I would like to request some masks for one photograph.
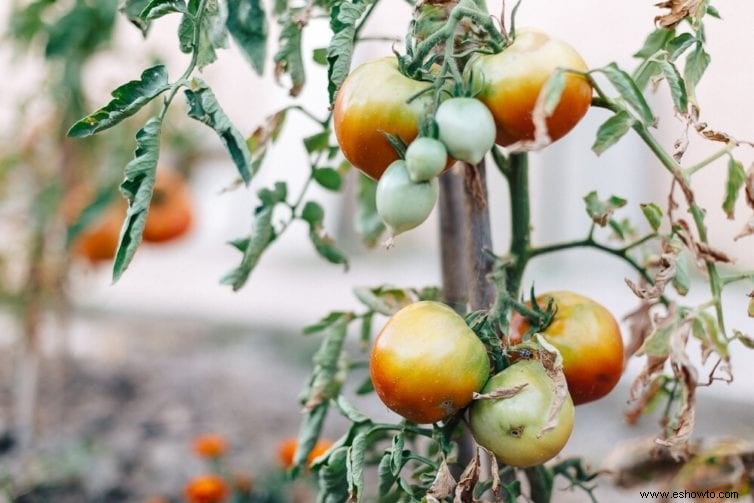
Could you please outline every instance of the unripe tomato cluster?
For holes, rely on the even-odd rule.
[[[466,69],[467,80],[477,97],[451,97],[436,107],[426,92],[429,83],[412,79],[400,73],[395,58],[382,58],[363,64],[350,74],[337,94],[334,106],[335,133],[344,156],[356,167],[379,183],[376,202],[378,212],[392,234],[397,235],[421,224],[429,215],[437,199],[437,184],[434,180],[448,165],[448,158],[473,164],[479,163],[496,142],[503,147],[519,141],[534,140],[535,134],[533,115],[539,94],[552,74],[559,68],[581,71],[587,71],[585,63],[573,48],[542,33],[530,30],[519,30],[516,40],[499,54],[473,56]],[[558,106],[546,120],[547,132],[552,141],[562,137],[578,123],[590,106],[592,90],[585,76],[571,72],[566,74],[564,87]],[[431,116],[438,128],[438,138],[419,137],[419,123]],[[388,139],[389,135],[409,145],[403,162]]]
[[[400,310],[390,318],[376,338],[370,357],[370,375],[377,395],[387,407],[407,419],[417,423],[435,423],[468,409],[470,428],[476,441],[496,455],[499,460],[510,466],[525,467],[541,464],[557,455],[566,444],[574,426],[574,405],[594,400],[607,394],[617,383],[623,368],[623,345],[618,325],[610,313],[595,301],[571,292],[554,292],[540,297],[538,302],[553,299],[557,310],[553,320],[543,333],[544,338],[562,353],[568,390],[564,399],[559,399],[557,387],[541,363],[531,359],[516,361],[490,378],[490,364],[486,347],[455,311],[442,303],[425,301],[412,304]],[[512,346],[520,343],[529,323],[514,313],[509,336]],[[498,398],[493,394],[516,389],[515,393]],[[482,397],[473,401],[473,393],[482,393]]]

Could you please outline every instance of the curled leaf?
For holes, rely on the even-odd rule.
[[[448,467],[447,460],[443,458],[434,480],[426,495],[428,503],[435,502],[441,502],[453,496],[457,484]]]
[[[478,447],[473,458],[466,467],[460,477],[455,489],[454,503],[463,503],[472,502],[473,500],[474,487],[479,479],[480,465],[480,453]]]
[[[498,388],[489,393],[482,394],[474,392],[472,396],[474,400],[498,400],[510,398],[517,395],[518,393],[528,385],[528,383],[524,383],[519,385],[518,385],[507,388]]]
[[[670,12],[655,17],[655,23],[661,27],[670,29],[675,27],[684,19],[689,16],[696,18],[701,16],[704,13],[702,7],[707,3],[703,0],[668,0],[656,4],[656,6],[665,9],[670,9]]]
[[[561,354],[555,347],[545,340],[541,334],[535,334],[534,338],[540,348],[538,352],[538,359],[543,366],[548,376],[552,381],[554,388],[554,397],[549,409],[547,421],[538,433],[538,437],[540,437],[558,426],[560,412],[565,402],[569,396],[567,382],[563,369],[563,359]]]

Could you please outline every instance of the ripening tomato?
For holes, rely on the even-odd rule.
[[[558,291],[537,296],[537,303],[541,306],[546,306],[550,299],[554,300],[557,311],[551,323],[543,333],[544,338],[559,350],[563,358],[563,367],[570,393],[576,405],[596,400],[604,396],[612,390],[620,379],[623,369],[623,344],[619,326],[612,314],[603,306],[588,298],[572,292]],[[518,313],[513,314],[510,325],[510,344],[518,344],[530,327],[527,319]]]
[[[387,133],[400,138],[408,144],[417,136],[419,121],[430,101],[426,94],[408,103],[410,99],[428,87],[429,83],[413,80],[400,73],[395,57],[385,57],[365,63],[354,70],[343,83],[337,94],[333,110],[334,130],[343,154],[350,163],[375,180],[379,179],[388,166],[399,157],[385,135]]]
[[[456,97],[445,100],[438,108],[435,117],[439,130],[440,139],[447,149],[448,153],[454,158],[472,164],[478,164],[494,144],[496,134],[494,118],[485,105],[477,99],[466,97]]]
[[[554,457],[565,446],[573,429],[574,417],[574,405],[568,396],[559,410],[555,427],[542,433],[548,422],[548,417],[556,395],[554,384],[539,361],[533,360],[525,360],[513,364],[491,378],[485,386],[481,393],[490,393],[498,389],[511,388],[524,384],[523,388],[512,397],[497,399],[477,399],[470,407],[469,418],[472,434],[478,443],[493,452],[500,461],[514,467],[527,467],[541,464]]]
[[[465,323],[464,319],[448,306],[438,302],[424,301],[406,306],[391,317],[376,338],[370,357],[370,375],[377,394],[387,407],[409,420],[418,423],[433,423],[441,420],[464,408],[470,403],[473,393],[480,390],[489,377],[489,362],[485,346]]]
[[[149,242],[164,242],[174,240],[186,234],[191,228],[193,221],[193,205],[190,191],[183,177],[173,170],[169,169],[157,169],[155,184],[143,233],[143,240]]]
[[[478,97],[491,111],[497,127],[496,143],[505,146],[521,140],[533,140],[535,132],[532,114],[541,89],[557,68],[587,71],[588,67],[581,57],[570,45],[535,30],[525,29],[517,31],[515,41],[508,47],[498,54],[477,56],[469,65],[473,82],[480,87]],[[585,77],[572,73],[565,73],[565,84],[560,101],[553,113],[546,121],[549,136],[553,142],[568,133],[583,118],[591,103],[593,89]]]
[[[121,200],[106,210],[99,220],[79,234],[72,247],[74,254],[85,259],[93,264],[111,260],[115,255],[119,241],[121,227],[126,214],[125,203]]]

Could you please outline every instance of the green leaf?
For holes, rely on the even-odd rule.
[[[673,277],[672,284],[677,293],[682,296],[685,296],[689,291],[691,282],[690,273],[690,267],[689,258],[687,253],[680,253],[677,258],[675,266],[676,270],[675,276]]]
[[[105,44],[111,39],[117,11],[117,0],[100,0],[96,2],[88,2],[78,1],[61,16],[47,26],[47,42],[45,48],[45,57],[49,59],[54,58],[64,59],[68,63],[73,63],[72,60],[79,61],[90,55]]]
[[[278,203],[282,203],[286,201],[288,192],[287,191],[287,183],[280,181],[274,183],[274,189],[264,188],[258,191],[258,196],[264,205],[272,206]]]
[[[636,231],[633,226],[631,222],[628,218],[621,219],[623,220],[610,219],[608,223],[609,227],[615,232],[615,236],[618,240],[625,241],[629,237],[636,235]]]
[[[614,62],[606,67],[602,68],[602,71],[621,96],[639,115],[639,117],[645,125],[652,125],[654,122],[654,117],[650,108],[644,97],[631,77],[624,71],[619,68]]]
[[[347,270],[349,266],[348,260],[344,253],[335,246],[334,241],[319,228],[312,227],[310,230],[309,235],[311,241],[319,255],[330,263],[338,265],[343,265],[345,270]]]
[[[357,503],[361,502],[364,490],[364,476],[365,456],[367,445],[367,431],[363,431],[356,435],[352,444],[348,451],[347,462],[347,479],[349,487],[349,501]]]
[[[640,67],[634,78],[637,87],[640,91],[644,91],[652,78],[662,73],[662,69],[658,62],[654,61],[645,61]]]
[[[324,219],[324,211],[322,207],[317,203],[313,201],[308,201],[304,206],[301,214],[301,218],[308,223],[313,226],[320,225]]]
[[[373,317],[374,313],[370,311],[362,316],[362,323],[360,333],[360,345],[363,351],[368,351],[371,339],[372,329],[372,325]]]
[[[396,477],[399,475],[403,466],[403,459],[405,440],[404,432],[400,432],[393,437],[391,450],[390,467],[391,473]]]
[[[227,0],[228,14],[226,24],[227,28],[236,43],[253,68],[259,75],[263,74],[265,60],[268,31],[266,16],[263,2],[259,0]]]
[[[217,0],[205,2],[205,7],[200,19],[198,38],[195,43],[196,35],[195,19],[198,14],[199,0],[189,0],[186,13],[182,18],[179,28],[179,41],[180,49],[185,53],[197,52],[196,65],[200,70],[217,59],[215,49],[227,47],[227,31],[225,23],[227,18],[227,10],[225,4]]]
[[[140,15],[151,0],[125,0],[118,9],[125,14],[129,21],[135,25],[141,31],[143,36],[146,37],[150,26],[150,23],[144,21],[144,20]]]
[[[312,51],[312,60],[317,64],[323,66],[327,66],[328,62],[327,61],[327,48],[317,48]]]
[[[725,191],[725,198],[722,207],[729,219],[734,219],[735,215],[735,204],[746,181],[746,173],[741,162],[731,157],[728,162],[728,172]]]
[[[309,456],[320,436],[323,425],[329,409],[329,402],[323,402],[317,406],[307,410],[300,426],[297,443],[297,448],[294,456],[293,463],[294,467],[299,468],[305,466]]]
[[[374,392],[375,390],[371,377],[367,375],[363,382],[356,388],[355,393],[358,395],[365,395]]]
[[[325,317],[316,323],[304,327],[303,332],[306,335],[308,335],[320,332],[328,328],[332,325],[338,321],[345,315],[352,316],[352,313],[349,313],[336,311],[329,314]]]
[[[139,80],[134,80],[118,87],[111,94],[113,98],[107,105],[88,116],[83,118],[74,124],[67,133],[69,137],[86,137],[114,126],[126,118],[133,115],[153,99],[170,88],[167,71],[163,65],[158,65],[143,71]]]
[[[603,227],[607,225],[611,217],[615,210],[624,206],[628,203],[625,199],[615,196],[611,196],[608,200],[604,201],[600,200],[596,191],[592,191],[583,198],[586,205],[587,212],[594,222],[598,225]]]
[[[361,412],[342,395],[339,395],[335,401],[336,404],[343,416],[353,423],[359,424],[366,423],[371,423],[370,418]]]
[[[310,154],[327,150],[329,146],[330,130],[326,130],[304,138],[303,142],[307,152]]]
[[[327,50],[328,76],[328,91],[330,102],[334,101],[335,94],[349,73],[355,41],[357,23],[372,2],[343,2],[335,4],[330,13],[330,25],[333,35]]]
[[[236,166],[241,177],[247,185],[256,172],[252,170],[252,157],[247,145],[246,140],[231,122],[217,101],[213,92],[205,83],[195,78],[192,82],[192,89],[185,90],[185,95],[189,106],[188,115],[215,130],[224,144]]]
[[[662,221],[663,213],[662,209],[655,203],[641,203],[640,207],[646,219],[654,231],[657,231],[661,225]]]
[[[377,182],[359,171],[358,175],[356,201],[357,204],[354,224],[357,232],[361,236],[363,241],[368,247],[372,247],[376,245],[380,237],[385,232],[385,226],[376,209],[376,192]]]
[[[275,65],[275,73],[278,78],[284,74],[289,74],[291,81],[289,94],[294,97],[299,95],[306,81],[305,70],[302,53],[302,24],[299,20],[304,13],[302,8],[294,8],[286,11],[284,15],[280,17],[279,21],[282,26],[279,36],[278,51],[273,58]]]
[[[565,86],[565,70],[558,68],[550,75],[541,92],[544,93],[544,106],[543,110],[545,117],[551,117],[559,103]]]
[[[354,288],[354,294],[361,303],[371,310],[386,316],[391,316],[401,309],[416,301],[416,296],[412,290],[396,288],[388,286],[382,286],[375,288],[366,288],[358,287]]]
[[[708,4],[706,8],[706,14],[717,19],[722,19],[720,14],[718,10],[713,6]]]
[[[648,35],[641,49],[632,56],[644,59],[651,57],[659,51],[665,48],[666,44],[673,38],[674,32],[671,30],[663,28],[659,28]]]
[[[276,141],[284,125],[287,113],[287,109],[283,109],[267,117],[262,125],[258,126],[252,134],[246,140],[247,147],[252,155],[251,172],[256,173],[260,168],[266,156],[270,144]]]
[[[635,121],[633,117],[626,111],[622,110],[606,120],[598,129],[596,139],[591,148],[596,155],[600,155],[620,140],[632,127]]]
[[[688,54],[684,70],[684,79],[690,94],[694,96],[694,91],[706,70],[711,60],[710,55],[705,51],[702,43],[697,41],[693,51]]]
[[[648,337],[645,341],[642,347],[643,352],[648,356],[660,358],[666,358],[670,353],[670,337],[674,329],[676,328],[674,324],[669,327],[655,329]]]
[[[393,486],[397,477],[392,472],[391,463],[392,455],[391,451],[386,451],[380,460],[378,468],[378,475],[379,479],[378,486],[378,494],[380,498],[385,498],[388,494]]]
[[[84,209],[73,224],[68,227],[66,235],[66,245],[68,248],[83,231],[93,225],[104,212],[111,207],[111,204],[117,193],[112,186],[104,186],[98,190],[93,201],[87,206]]]
[[[343,356],[343,349],[348,325],[353,318],[352,313],[344,313],[341,317],[326,327],[325,338],[313,358],[314,367],[306,393],[304,406],[305,410],[311,410],[327,404],[331,400],[338,396],[342,383],[342,377],[340,373],[341,360]]]
[[[665,78],[669,85],[674,105],[677,111],[682,114],[686,113],[688,109],[688,99],[685,84],[678,70],[673,63],[666,61],[661,61],[660,64]]]
[[[184,0],[151,0],[138,15],[145,23],[159,18],[171,13],[181,13],[185,14],[187,11],[186,5]]]
[[[221,280],[222,284],[231,285],[234,291],[237,291],[244,286],[252,272],[258,263],[263,253],[274,239],[274,229],[272,225],[272,219],[274,206],[261,205],[257,208],[253,219],[252,230],[246,244],[241,262],[238,266],[224,276]]]
[[[342,178],[336,169],[325,167],[314,170],[313,179],[322,187],[334,191],[339,191],[342,185]]]
[[[696,40],[692,34],[688,33],[682,33],[670,41],[667,46],[667,50],[669,54],[669,60],[674,61],[690,47],[693,45]]]
[[[113,281],[117,282],[130,263],[141,241],[154,186],[157,163],[159,156],[159,144],[161,128],[161,119],[153,116],[136,134],[136,148],[134,157],[125,168],[125,178],[120,187],[120,191],[128,199],[128,207],[113,265]]]
[[[328,459],[328,463],[319,469],[318,476],[319,493],[317,503],[342,503],[348,500],[349,492],[347,472],[347,467],[349,447],[344,446],[335,449]]]

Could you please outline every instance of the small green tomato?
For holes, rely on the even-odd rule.
[[[394,236],[416,227],[427,219],[438,199],[439,185],[436,177],[427,182],[414,183],[411,180],[404,160],[393,161],[379,180],[376,191],[376,203],[377,211],[390,232]]]
[[[496,133],[494,118],[488,108],[480,101],[474,98],[456,97],[447,100],[438,107],[435,118],[439,128],[439,137],[450,155],[456,159],[472,164],[478,164],[494,144]]]
[[[427,137],[420,137],[413,141],[408,147],[405,154],[405,160],[411,181],[416,182],[423,182],[428,181],[437,176],[443,171],[447,162],[447,152],[443,143],[439,140]]]

